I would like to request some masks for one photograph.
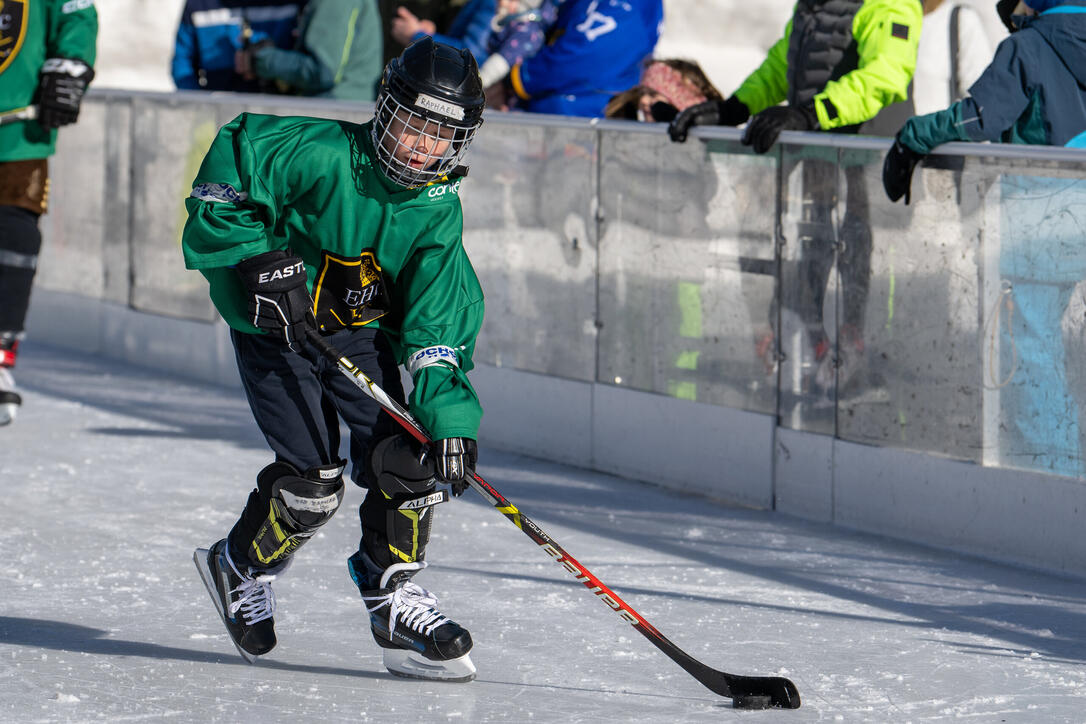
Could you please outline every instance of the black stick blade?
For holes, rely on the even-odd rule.
[[[783,677],[762,677],[731,675],[726,680],[734,708],[766,708],[797,709],[802,705],[797,687],[788,679]]]

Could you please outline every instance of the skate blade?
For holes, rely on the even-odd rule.
[[[425,658],[415,652],[402,649],[383,649],[383,662],[387,670],[394,675],[405,678],[454,682],[469,682],[475,678],[476,670],[470,658],[470,654],[466,654],[458,658],[444,661],[436,661]]]
[[[226,616],[219,598],[208,563],[209,549],[197,548],[193,555],[193,561],[223,623],[226,627]],[[242,649],[230,634],[228,629],[228,639],[232,642],[239,653],[248,663],[253,664],[259,657]]]

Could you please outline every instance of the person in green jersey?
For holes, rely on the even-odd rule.
[[[250,661],[275,647],[273,579],[287,569],[295,551],[335,513],[345,495],[339,433],[341,421],[348,428],[352,480],[368,490],[359,510],[363,537],[347,566],[370,612],[371,631],[391,672],[406,676],[466,681],[474,678],[469,632],[437,611],[435,597],[410,580],[423,566],[435,505],[465,490],[467,472],[476,464],[480,403],[467,377],[483,313],[483,293],[462,244],[461,159],[482,120],[484,95],[472,54],[423,38],[385,66],[374,119],[362,125],[323,119],[243,114],[224,126],[211,146],[187,201],[189,215],[182,242],[186,265],[205,274],[213,302],[230,328],[242,382],[255,418],[276,458],[257,475],[257,484],[231,532],[207,550],[198,549],[194,559],[240,653]],[[403,364],[414,381],[408,407],[436,441],[425,448],[403,433],[380,408],[305,341],[308,327],[315,328],[392,396],[404,401],[398,365]]]
[[[0,427],[13,421],[21,403],[10,371],[15,365],[19,342],[24,336],[24,326],[42,240],[37,221],[47,208],[48,184],[48,157],[54,154],[57,128],[76,122],[84,92],[94,75],[93,66],[96,57],[97,15],[92,0],[9,0],[0,3]]]

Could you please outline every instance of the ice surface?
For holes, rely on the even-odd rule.
[[[397,680],[383,671],[344,561],[357,545],[359,489],[350,486],[343,510],[300,553],[287,578],[277,583],[279,648],[252,666],[235,653],[190,561],[192,550],[226,534],[259,471],[271,459],[238,391],[174,380],[151,371],[32,344],[25,344],[15,376],[26,400],[16,424],[0,430],[0,545],[0,720],[15,722],[119,721],[386,722],[719,722],[893,721],[1086,722],[1086,584],[761,512],[731,508],[624,480],[482,448],[482,475],[670,639],[705,664],[739,674],[782,674],[794,680],[805,700],[799,711],[737,711],[693,680],[557,566],[523,534],[475,495],[438,508],[428,569],[417,580],[440,597],[442,608],[473,632],[478,679],[467,685]]]

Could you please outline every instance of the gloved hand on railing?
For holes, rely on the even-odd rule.
[[[899,133],[893,145],[885,157],[882,176],[884,188],[890,200],[895,202],[904,196],[904,202],[907,206],[910,202],[911,179],[915,166],[926,156],[911,149],[901,141]]]
[[[750,116],[749,108],[733,95],[726,100],[710,100],[699,103],[684,109],[671,121],[668,130],[671,140],[677,142],[685,142],[690,128],[697,125],[715,125],[738,126],[747,120]]]

